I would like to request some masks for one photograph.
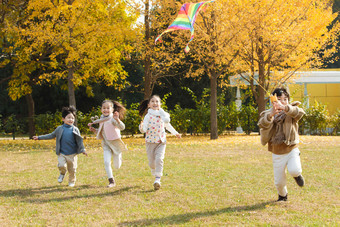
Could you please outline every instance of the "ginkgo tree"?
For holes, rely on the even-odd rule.
[[[0,55],[0,68],[6,68],[8,73],[5,73],[0,76],[0,84],[7,83],[16,76],[11,75],[12,68],[16,69],[14,66],[17,62],[17,54],[14,48],[13,43],[16,38],[13,34],[9,32],[8,26],[15,25],[20,26],[21,22],[23,21],[24,13],[28,3],[28,0],[15,0],[11,1],[3,1],[0,5],[0,46],[1,50]],[[28,108],[28,121],[29,135],[33,136],[35,132],[33,114],[34,116],[34,104],[33,99],[31,93],[27,93],[23,92],[21,95],[25,97],[27,104]]]
[[[242,8],[237,8],[238,12],[235,11],[235,7],[225,7],[226,1],[217,1],[207,5],[196,17],[196,22],[194,26],[195,30],[195,38],[189,45],[191,49],[189,53],[184,56],[184,47],[189,40],[191,35],[188,30],[180,31],[174,31],[162,36],[163,42],[154,48],[153,57],[155,59],[162,60],[164,67],[158,67],[158,69],[170,68],[178,63],[182,63],[185,70],[185,75],[193,77],[200,77],[204,75],[208,75],[210,79],[211,116],[210,117],[211,139],[218,139],[217,116],[217,95],[218,79],[226,75],[230,72],[231,65],[238,54],[238,50],[232,42],[240,31],[238,24],[239,18],[235,16],[238,13],[242,13]],[[173,1],[167,2],[163,1],[159,8],[160,13],[154,16],[157,20],[159,34],[169,26],[176,17],[182,3]],[[170,50],[177,50],[173,55],[169,55]],[[165,57],[161,58],[159,53],[166,53]],[[181,61],[185,59],[186,66]],[[165,11],[170,8],[171,10]]]
[[[283,83],[294,77],[297,70],[308,70],[313,67],[317,68],[322,66],[322,58],[330,58],[336,50],[337,37],[339,36],[339,23],[333,23],[337,15],[332,12],[332,1],[328,0],[240,0],[232,3],[235,7],[245,9],[242,15],[235,15],[240,18],[239,26],[242,30],[235,40],[234,44],[239,50],[238,58],[233,67],[240,73],[246,72],[244,79],[250,83],[251,89],[258,105],[259,114],[264,110],[269,92],[276,86],[282,86]]]
[[[43,83],[57,84],[64,80],[62,87],[68,90],[70,105],[76,106],[75,89],[80,86],[85,86],[88,94],[92,94],[91,83],[102,81],[109,86],[114,86],[117,90],[125,85],[127,73],[123,69],[121,61],[127,53],[131,51],[131,44],[135,36],[133,25],[138,15],[129,14],[129,7],[121,0],[70,0],[66,1],[52,0],[31,0],[27,6],[24,22],[19,26],[12,24],[7,29],[14,42],[13,48],[16,52],[15,59],[17,63],[10,83],[9,94],[14,100],[25,94],[33,92],[29,82],[28,75],[39,70],[41,74],[33,81],[38,84]]]
[[[202,65],[196,71],[190,72],[190,76],[200,76],[204,73],[208,74],[211,84],[211,139],[217,139],[217,109],[216,105],[218,78],[229,73],[236,73],[248,72],[250,76],[244,78],[250,82],[253,94],[257,102],[259,112],[264,111],[266,96],[270,90],[269,85],[274,82],[278,87],[290,78],[296,70],[320,66],[320,57],[328,57],[334,52],[336,48],[326,48],[334,44],[338,35],[339,27],[337,23],[330,27],[336,16],[332,11],[332,2],[328,0],[254,0],[250,1],[246,0],[233,1],[229,0],[222,0],[211,3],[196,19],[195,30],[195,39],[190,45],[192,49],[189,55]],[[259,74],[259,78],[255,79],[255,74]],[[255,87],[255,80],[259,85]]]
[[[240,32],[239,21],[243,18],[239,18],[235,15],[242,14],[243,9],[234,7],[232,5],[228,5],[228,1],[221,0],[213,2],[207,5],[206,9],[200,12],[196,19],[195,30],[195,38],[189,45],[191,49],[188,55],[193,59],[192,64],[195,64],[194,70],[190,71],[189,75],[194,77],[201,76],[205,74],[209,76],[210,80],[210,105],[211,110],[210,119],[210,139],[218,139],[217,114],[217,88],[222,85],[218,83],[219,79],[228,75],[232,70],[231,66],[238,55],[239,50],[235,46],[234,41],[241,31]]]
[[[164,37],[162,43],[155,43],[155,38],[168,27],[176,16],[181,5],[181,3],[171,0],[145,0],[143,13],[144,17],[143,29],[144,33],[136,44],[136,50],[139,54],[142,63],[144,67],[144,98],[146,99],[152,95],[154,86],[156,85],[160,78],[172,76],[181,76],[189,72],[190,64],[187,60],[183,49],[185,45],[185,40],[183,37],[186,35],[182,33],[177,33]]]

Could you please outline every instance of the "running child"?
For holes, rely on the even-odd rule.
[[[101,110],[102,114],[101,118],[93,122],[88,124],[90,130],[97,134],[97,139],[102,139],[102,144],[104,155],[104,164],[108,179],[109,182],[108,187],[114,187],[116,184],[111,166],[111,160],[113,157],[113,163],[115,168],[118,169],[121,167],[122,161],[122,152],[127,150],[127,147],[121,139],[121,131],[125,129],[125,125],[122,121],[124,118],[126,110],[124,106],[120,103],[116,101],[104,100],[102,104]],[[99,127],[100,128],[96,129],[91,125],[99,123]]]
[[[56,138],[56,153],[58,156],[58,166],[60,174],[58,178],[58,182],[62,183],[64,178],[67,171],[69,172],[69,181],[68,185],[71,187],[75,186],[76,179],[77,161],[77,155],[81,153],[87,156],[83,142],[83,138],[81,137],[79,129],[73,125],[76,117],[76,108],[72,107],[62,107],[62,121],[65,123],[62,125],[57,127],[52,133],[44,135],[37,136],[33,136],[33,140],[46,140]]]
[[[304,179],[302,175],[302,171],[300,157],[300,152],[298,146],[299,142],[298,125],[298,121],[302,118],[305,113],[303,109],[298,107],[300,102],[294,102],[289,105],[290,96],[285,88],[276,88],[272,94],[277,96],[277,101],[272,103],[272,108],[261,113],[258,124],[260,128],[261,140],[262,145],[268,144],[268,150],[272,153],[272,157],[274,173],[274,181],[278,194],[278,201],[287,201],[288,190],[286,184],[286,166],[291,176],[293,176],[296,182],[300,187],[304,187]]]
[[[161,185],[161,177],[163,174],[163,170],[164,158],[166,146],[166,137],[165,128],[178,138],[181,138],[181,135],[174,129],[170,123],[170,115],[161,108],[161,98],[157,95],[153,95],[150,99],[142,101],[142,102],[139,108],[139,115],[144,118],[140,125],[139,124],[139,129],[142,133],[146,133],[145,139],[146,143],[146,148],[149,165],[151,169],[151,174],[155,176],[155,180],[153,184],[154,190],[160,189]]]

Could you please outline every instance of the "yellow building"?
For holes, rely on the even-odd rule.
[[[314,105],[315,100],[320,103],[326,105],[328,110],[330,114],[334,114],[340,107],[340,71],[326,71],[320,71],[298,72],[297,75],[297,79],[295,79],[293,83],[288,85],[289,90],[291,95],[294,100],[305,101],[307,106]]]

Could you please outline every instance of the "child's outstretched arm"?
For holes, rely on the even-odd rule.
[[[264,111],[260,114],[260,118],[258,124],[259,127],[263,129],[267,129],[270,128],[273,123],[273,121],[274,111],[275,111],[273,107],[272,109]]]
[[[260,127],[261,143],[262,145],[266,145],[270,139],[273,133],[273,115],[275,111],[273,107],[272,109],[264,111],[260,114],[260,118],[258,123],[259,129]]]
[[[288,104],[285,109],[286,114],[293,118],[295,121],[299,121],[305,114],[305,111],[301,108],[297,106],[300,105],[300,102],[293,102],[292,105]]]
[[[99,119],[93,120],[91,124],[90,122],[88,125],[89,127],[94,124],[98,124],[104,122],[108,120],[110,120],[111,117],[109,116],[105,116],[107,117],[102,117]]]
[[[178,133],[173,127],[170,123],[165,123],[164,125],[165,129],[167,129],[171,134],[176,136],[177,138],[181,138],[181,134]]]
[[[51,133],[49,134],[37,136],[33,136],[33,139],[36,140],[45,140],[52,139],[56,137],[56,132],[57,130],[60,126],[58,128]]]

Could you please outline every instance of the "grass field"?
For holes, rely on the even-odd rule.
[[[89,156],[79,155],[76,187],[70,189],[67,185],[68,175],[62,184],[58,183],[57,157],[54,151],[55,141],[7,140],[0,140],[0,226],[157,226],[164,225],[199,226],[224,226],[228,225],[249,226],[257,225],[290,226],[340,226],[340,137],[302,136],[300,147],[303,172],[306,182],[305,187],[299,188],[292,177],[288,177],[288,187],[289,193],[287,202],[275,202],[277,194],[273,181],[271,154],[259,143],[259,136],[223,136],[213,141],[204,136],[200,137],[169,138],[165,158],[165,168],[160,191],[153,191],[153,182],[148,165],[143,138],[129,138],[123,140],[128,144],[129,150],[123,154],[123,166],[118,170],[114,170],[117,186],[113,188],[107,188],[107,180],[103,162],[103,157],[100,141],[91,138],[84,140]]]

